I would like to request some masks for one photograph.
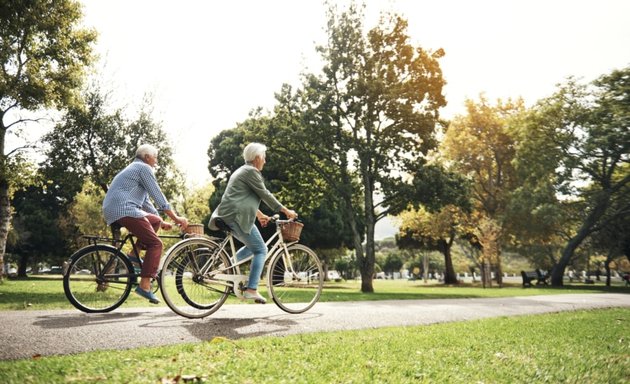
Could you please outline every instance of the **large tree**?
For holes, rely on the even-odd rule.
[[[70,107],[59,123],[42,140],[47,146],[46,154],[47,158],[42,165],[42,172],[47,181],[47,190],[58,198],[59,203],[67,208],[88,180],[100,189],[101,193],[107,192],[108,186],[114,176],[134,158],[137,147],[142,144],[152,144],[159,149],[159,169],[156,174],[159,183],[167,198],[173,198],[180,191],[183,179],[172,158],[172,151],[167,136],[160,123],[152,120],[149,99],[145,100],[137,116],[133,120],[124,116],[132,114],[121,108],[112,110],[107,101],[107,97],[100,86],[94,85],[83,92],[81,101]],[[119,236],[118,231],[114,231],[114,236]],[[94,199],[94,203],[102,203]]]
[[[13,178],[20,176],[14,173],[11,157],[17,149],[5,149],[6,135],[10,129],[16,129],[30,121],[17,112],[21,111],[33,111],[54,106],[63,107],[73,102],[76,90],[80,87],[85,69],[92,61],[92,44],[96,38],[95,32],[81,27],[82,13],[80,3],[70,0],[0,0],[0,211],[0,266],[3,261],[11,215],[9,191]],[[4,269],[0,268],[0,280]]]
[[[531,167],[531,177],[540,180],[545,180],[559,198],[558,204],[576,206],[574,210],[578,222],[571,234],[552,273],[552,286],[562,286],[565,268],[572,260],[578,247],[591,235],[630,213],[627,199],[622,199],[630,182],[629,162],[630,156],[630,67],[602,76],[589,85],[581,84],[572,79],[559,87],[558,91],[550,97],[540,101],[522,126],[522,135],[528,137],[519,147],[519,163]]]
[[[378,220],[407,208],[409,201],[418,199],[410,187],[415,175],[423,173],[426,155],[436,144],[435,135],[439,109],[446,104],[442,91],[444,82],[438,61],[444,54],[441,49],[431,52],[413,44],[407,33],[407,21],[396,15],[383,16],[378,25],[365,33],[362,12],[356,5],[351,5],[347,10],[340,12],[333,6],[328,11],[328,42],[319,48],[324,64],[321,74],[305,74],[303,87],[294,94],[285,88],[279,98],[283,113],[287,115],[285,129],[279,128],[278,136],[290,144],[285,147],[286,156],[299,167],[316,171],[343,203],[341,207],[346,221],[353,232],[354,246],[361,274],[363,292],[372,292],[375,261],[374,229]],[[362,240],[364,233],[366,242],[364,247]]]
[[[483,95],[478,102],[466,100],[467,114],[455,117],[448,127],[443,145],[445,157],[453,162],[453,167],[472,180],[472,197],[475,203],[475,210],[482,214],[474,216],[479,218],[478,233],[483,233],[487,243],[496,241],[496,244],[483,244],[484,252],[497,252],[493,255],[488,255],[487,259],[494,259],[497,272],[497,280],[501,285],[501,266],[500,262],[501,246],[506,234],[505,229],[506,225],[505,214],[510,194],[516,187],[517,180],[512,162],[515,156],[515,140],[510,130],[510,122],[525,110],[522,100],[503,102],[499,99],[496,105],[491,105]],[[489,222],[492,222],[492,231],[487,230]]]
[[[452,205],[449,205],[438,211],[433,213],[423,209],[405,211],[399,215],[401,222],[399,229],[399,233],[396,238],[398,244],[403,248],[410,245],[429,250],[436,250],[443,254],[444,258],[444,284],[454,284],[458,283],[457,276],[454,269],[451,254],[451,250],[455,240],[462,232],[463,217],[464,213],[458,208]]]

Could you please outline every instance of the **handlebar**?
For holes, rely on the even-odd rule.
[[[297,221],[297,220],[292,218],[292,219],[281,220],[279,215],[278,214],[274,214],[276,215],[271,216],[269,220],[270,222],[278,224],[288,223],[290,222]]]

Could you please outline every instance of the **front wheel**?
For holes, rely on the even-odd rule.
[[[219,250],[218,245],[210,239],[196,237],[183,240],[171,248],[166,257],[159,277],[161,290],[166,303],[175,313],[188,318],[200,318],[205,317],[217,311],[226,300],[231,291],[231,287],[225,281],[212,278],[216,273],[231,274],[225,267],[230,265],[228,257],[223,250]]]
[[[86,247],[76,252],[71,258],[66,272],[63,277],[64,291],[67,298],[77,309],[89,313],[98,313],[109,312],[120,306],[127,298],[135,279],[132,264],[124,254],[115,248],[108,245],[101,244]]]
[[[302,244],[294,244],[287,247],[287,253],[283,249],[275,255],[271,261],[268,270],[268,287],[270,295],[275,303],[283,310],[289,313],[301,313],[307,311],[318,301],[322,291],[324,278],[321,263],[314,251]]]

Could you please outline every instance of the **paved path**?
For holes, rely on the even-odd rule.
[[[217,336],[233,339],[260,336],[275,336],[311,332],[374,328],[390,326],[406,326],[468,320],[502,316],[512,316],[594,308],[630,307],[630,294],[564,294],[562,295],[485,299],[399,300],[359,302],[319,303],[308,312],[298,315],[284,313],[272,303],[265,305],[225,305],[216,313],[206,319],[196,320],[185,319],[175,314],[167,307],[119,309],[107,314],[85,314],[75,310],[25,311],[4,311],[0,313],[2,347],[0,353],[0,360],[27,358],[38,355],[57,355],[109,349],[125,349],[146,346],[156,346],[210,340]]]

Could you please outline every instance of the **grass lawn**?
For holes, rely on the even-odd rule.
[[[571,293],[586,293],[607,292],[630,293],[630,287],[625,287],[618,283],[610,287],[606,287],[601,283],[595,285],[573,284],[560,288],[542,287],[522,288],[520,283],[507,284],[502,288],[483,288],[478,284],[462,284],[458,286],[444,286],[443,284],[431,283],[426,284],[421,281],[393,280],[374,280],[374,293],[366,294],[360,292],[360,281],[350,281],[339,283],[331,282],[326,284],[321,297],[320,302],[343,301],[354,301],[404,299],[438,299],[461,298],[503,297]],[[0,311],[7,310],[75,309],[65,297],[61,275],[57,276],[53,275],[44,277],[36,276],[24,279],[6,280],[0,284]],[[135,307],[152,306],[147,301],[132,293],[122,307]],[[227,303],[240,303],[238,299],[230,298]],[[261,293],[266,296],[266,288],[261,287]]]
[[[284,337],[263,337],[235,340],[218,338],[207,342],[121,351],[96,352],[65,356],[46,357],[13,361],[0,361],[0,382],[5,383],[171,383],[194,382],[221,383],[519,383],[537,382],[558,383],[628,383],[630,379],[630,308],[568,312],[551,314],[489,319],[433,325],[297,335]]]
[[[120,351],[104,351],[65,356],[41,357],[12,361],[0,361],[0,383],[86,383],[103,382],[126,383],[172,383],[195,382],[232,383],[498,383],[518,382],[630,383],[630,308],[624,308],[489,319],[432,325],[231,340],[219,338],[206,342]],[[477,285],[465,284],[451,287],[414,281],[374,280],[374,294],[360,293],[360,282],[327,283],[321,301],[408,299],[436,299],[606,292],[630,293],[628,287],[578,284],[559,288],[535,287],[524,289],[517,285],[484,289]],[[6,281],[0,285],[0,310],[41,309],[72,309],[63,292],[61,277],[48,276]],[[147,302],[132,294],[124,306],[145,306]]]

